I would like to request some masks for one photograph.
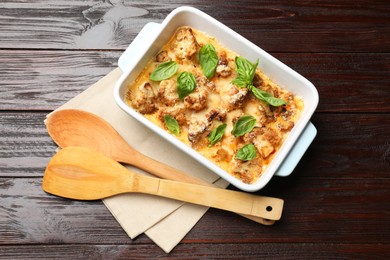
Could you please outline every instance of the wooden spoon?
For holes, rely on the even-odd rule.
[[[280,220],[283,204],[283,200],[274,198],[252,195],[247,193],[173,181],[150,177],[134,173],[130,171],[119,163],[104,155],[87,148],[79,147],[67,147],[58,152],[49,162],[45,171],[42,186],[46,192],[59,196],[73,199],[84,200],[93,200],[100,199],[123,193],[134,192],[150,194],[196,204],[263,218],[274,220]]]
[[[213,185],[200,179],[190,176],[185,173],[144,155],[133,148],[128,144],[110,124],[100,117],[86,111],[74,109],[66,109],[56,111],[50,114],[46,122],[47,129],[50,135],[56,144],[62,148],[72,146],[86,147],[102,153],[116,161],[129,164],[135,166],[161,178],[183,182],[208,186],[213,186]],[[266,219],[249,216],[243,216],[259,223],[266,225],[273,225],[274,221]]]
[[[71,146],[86,147],[102,153],[116,161],[129,164],[135,166],[161,178],[196,184],[211,185],[208,183],[171,167],[163,163],[157,161],[139,152],[129,145],[109,123],[100,117],[85,111],[73,109],[57,110],[50,114],[46,121],[46,125],[48,132],[56,144],[62,148]]]

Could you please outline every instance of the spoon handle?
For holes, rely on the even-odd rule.
[[[138,175],[132,178],[131,191],[150,194],[159,196],[183,201],[204,206],[216,208],[246,215],[263,218],[271,220],[279,220],[281,216],[284,201],[280,199],[270,197],[258,196],[246,193],[234,191],[199,185],[179,182],[154,178],[146,176]]]
[[[125,163],[128,163],[136,167],[152,174],[163,179],[164,179],[201,185],[213,186],[209,183],[200,179],[187,174],[164,163],[155,160],[137,151],[132,150],[130,154],[132,158],[125,161],[121,160]]]
[[[193,184],[202,185],[210,187],[216,187],[212,184],[207,182],[200,179],[187,174],[179,170],[161,162],[155,160],[133,149],[132,151],[127,153],[132,155],[131,162],[130,160],[124,161],[123,160],[124,156],[121,157],[123,162],[128,163],[154,175],[155,176],[168,180],[177,181],[185,183]],[[246,218],[261,224],[266,225],[272,225],[275,221],[267,219],[260,217],[256,217],[252,215],[247,215],[236,212],[238,214]],[[279,210],[282,211],[282,208]]]

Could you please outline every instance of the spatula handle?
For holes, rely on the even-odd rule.
[[[187,174],[166,164],[149,157],[137,151],[133,150],[128,152],[128,154],[131,154],[131,158],[127,157],[128,161],[121,161],[128,163],[154,175],[155,176],[165,179],[170,180],[195,184],[202,185],[210,186],[211,184],[200,179]]]
[[[187,174],[179,170],[161,162],[155,160],[143,154],[132,149],[133,150],[126,153],[132,155],[131,160],[126,162],[129,163],[150,173],[163,179],[193,184],[202,185],[210,187],[215,187],[214,185],[200,179]],[[264,225],[272,225],[275,221],[249,215],[242,214],[235,212],[238,214],[255,222],[260,223]],[[128,157],[122,156],[126,159]],[[282,211],[282,209],[279,210]]]
[[[158,179],[144,176],[138,176],[133,180],[136,185],[133,184],[132,191],[150,194],[205,206],[221,209],[255,217],[259,217],[271,220],[278,220],[280,219],[283,206],[283,200],[275,198],[254,195],[246,193],[198,185],[178,182],[174,181]]]

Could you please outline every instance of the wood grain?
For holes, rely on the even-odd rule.
[[[52,51],[0,51],[0,66],[2,85],[0,89],[0,109],[7,110],[21,110],[25,109],[44,110],[53,110],[87,88],[113,69],[117,67],[117,60],[122,52]],[[320,101],[317,112],[390,112],[390,96],[382,93],[389,93],[390,75],[390,54],[324,53],[271,53],[276,57],[311,81],[319,91]]]
[[[135,255],[137,259],[165,259],[169,257],[179,259],[268,259],[273,256],[278,259],[290,259],[294,258],[307,259],[316,259],[326,256],[332,259],[387,259],[388,253],[390,249],[390,245],[372,244],[329,244],[307,243],[252,243],[254,242],[239,245],[226,243],[214,243],[207,246],[203,246],[199,243],[193,244],[180,244],[171,252],[169,256],[162,254],[160,249],[156,245],[148,244],[143,244],[135,246],[124,244],[113,245],[109,244],[103,245],[39,245],[32,246],[28,245],[0,247],[0,259],[14,259],[41,258],[44,256],[51,259],[133,259]]]
[[[265,190],[256,194],[271,195],[277,195],[285,200],[284,214],[281,220],[271,227],[261,225],[231,213],[214,209],[210,210],[184,239],[182,243],[233,243],[238,244],[250,242],[257,243],[299,242],[304,243],[324,243],[324,241],[358,243],[374,244],[381,243],[386,244],[390,243],[388,222],[389,218],[389,206],[388,198],[390,194],[389,183],[380,178],[370,179],[359,178],[351,179],[333,179],[321,182],[319,178],[305,178],[295,175],[288,179],[278,178],[272,181]],[[41,178],[0,178],[0,198],[2,202],[0,208],[0,245],[33,244],[105,244],[108,236],[113,244],[149,243],[146,237],[142,236],[133,241],[127,236],[100,201],[85,202],[65,199],[46,194],[41,187]],[[328,227],[332,222],[332,228]]]
[[[33,109],[36,110],[52,110],[62,104],[87,88],[112,70],[117,67],[117,61],[121,53],[117,52],[72,52],[66,51],[62,52],[54,51],[21,51],[0,51],[0,66],[2,86],[0,89],[0,109],[13,110]]]
[[[154,245],[146,244],[135,247],[130,247],[126,244],[112,245],[55,245],[45,246],[41,245],[31,246],[26,245],[20,246],[12,246],[4,248],[0,248],[0,259],[15,259],[38,258],[43,255],[51,259],[126,259],[132,259],[135,255],[139,259],[165,259],[169,258],[186,259],[238,259],[268,259],[270,255],[275,256],[279,259],[290,259],[296,257],[303,259],[331,259],[335,258],[342,259],[387,259],[388,253],[390,249],[389,245],[341,244],[331,244],[327,245],[312,243],[248,243],[244,245],[226,244],[213,244],[212,249],[209,247],[203,247],[198,244],[180,244],[168,257],[164,254]]]
[[[57,147],[48,135],[43,122],[45,118],[46,113],[4,113],[0,113],[0,165],[0,177],[11,176],[15,177],[28,176],[41,176],[51,156],[53,156]]]
[[[273,55],[311,81],[316,87],[319,92],[320,100],[317,112],[390,112],[390,94],[389,90],[390,78],[390,55],[387,53],[367,53],[363,54],[349,53],[304,53],[294,54],[276,53]]]
[[[349,178],[354,177],[371,178],[374,173],[376,177],[388,178],[390,171],[390,136],[388,130],[390,123],[390,116],[386,114],[347,114],[319,113],[313,117],[313,122],[317,128],[318,135],[293,174],[307,177],[332,178]],[[0,176],[12,176],[35,177],[42,176],[45,167],[57,146],[53,142],[44,127],[43,121],[47,113],[43,112],[26,113],[12,112],[2,112],[0,116],[0,169]]]
[[[171,10],[182,5],[191,5],[207,13],[268,51],[303,52],[390,52],[389,38],[390,31],[386,24],[390,18],[387,1],[344,1],[336,3],[332,1],[326,1],[295,3],[290,1],[249,1],[245,4],[241,1],[220,2],[216,1],[212,4],[207,1],[155,1],[151,4],[143,1],[94,1],[90,0],[56,1],[19,1],[23,4],[16,4],[12,1],[3,1],[0,7],[0,13],[6,14],[0,18],[0,48],[69,49],[124,49],[134,38],[147,22],[161,22]]]
[[[390,132],[390,91],[390,4],[387,0],[303,1],[218,1],[214,0],[154,1],[35,0],[4,0],[0,5],[0,259],[150,259],[170,257],[180,259],[316,259],[390,259]],[[56,147],[47,134],[43,122],[46,114],[87,88],[117,66],[117,59],[147,22],[161,22],[174,8],[184,5],[192,5],[209,14],[273,55],[314,83],[320,93],[320,103],[312,120],[318,131],[316,138],[290,177],[284,178],[273,178],[267,186],[255,194],[279,197],[285,200],[284,213],[281,220],[273,227],[262,226],[228,212],[211,209],[168,256],[145,235],[131,240],[100,201],[83,202],[63,199],[44,193],[41,188],[41,176]]]

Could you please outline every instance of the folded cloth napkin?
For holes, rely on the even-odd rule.
[[[113,95],[114,86],[122,72],[117,68],[80,94],[63,105],[58,109],[81,109],[96,114],[109,122],[130,145],[147,156],[170,165],[189,174],[224,188],[228,186],[228,183],[163,139],[142,125],[120,109],[116,104]],[[149,195],[136,194],[124,194],[104,199],[103,202],[125,231],[132,239],[140,234],[144,233],[168,254],[185,236],[194,226],[209,208]],[[148,174],[131,166],[125,166],[134,171],[143,174]]]

